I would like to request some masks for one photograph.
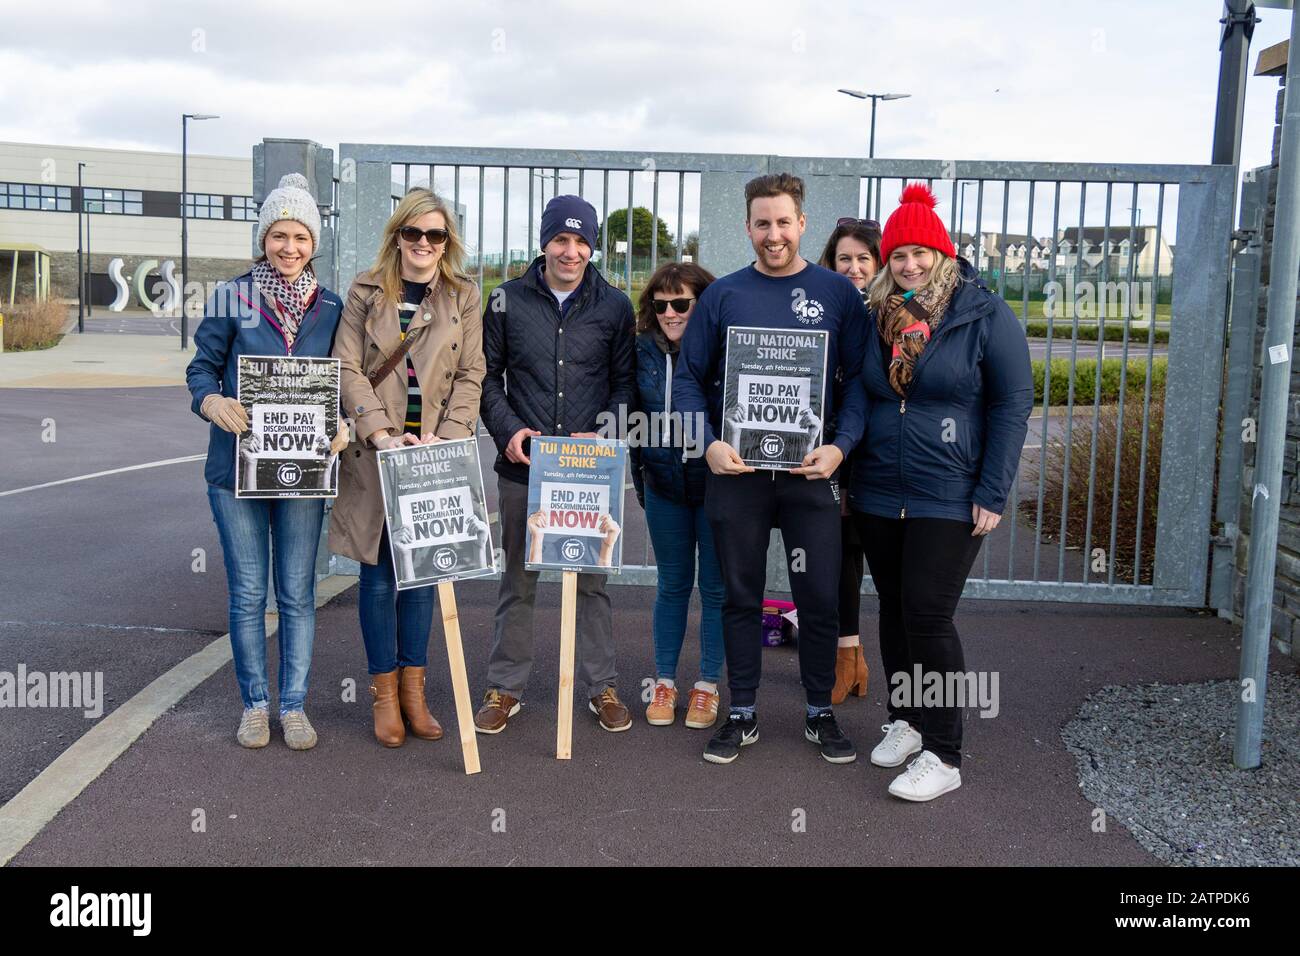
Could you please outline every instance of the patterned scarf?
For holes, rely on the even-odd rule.
[[[278,310],[282,319],[282,326],[287,345],[291,347],[298,331],[307,307],[317,288],[317,281],[311,269],[306,267],[291,284],[286,278],[266,260],[254,263],[252,274],[256,287],[261,294],[269,299]]]
[[[942,320],[956,287],[959,276],[953,271],[946,282],[922,288],[909,296],[899,293],[890,294],[878,315],[878,329],[881,339],[892,346],[892,356],[888,370],[890,384],[899,395],[905,397],[911,383],[916,363],[926,346],[933,332]]]

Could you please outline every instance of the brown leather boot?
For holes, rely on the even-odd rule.
[[[439,740],[443,735],[443,729],[429,711],[425,694],[426,667],[404,667],[399,669],[399,699],[401,713],[409,725],[411,734],[418,738],[428,740]]]
[[[373,697],[374,732],[377,740],[386,747],[397,747],[402,745],[406,737],[398,700],[398,670],[371,676],[370,691]]]
[[[851,692],[860,697],[866,697],[868,682],[868,670],[860,644],[855,646],[838,648],[835,670],[835,681],[831,697],[832,705],[842,704]]]

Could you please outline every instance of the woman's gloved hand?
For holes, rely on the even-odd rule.
[[[248,430],[249,422],[246,410],[237,399],[214,393],[206,397],[201,404],[200,410],[203,415],[223,430],[236,434]]]

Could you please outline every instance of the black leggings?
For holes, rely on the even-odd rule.
[[[881,656],[890,691],[888,710],[891,722],[902,719],[920,731],[924,747],[955,768],[961,764],[962,710],[956,706],[919,706],[919,687],[895,705],[895,675],[901,672],[909,679],[903,688],[913,689],[916,664],[923,673],[953,674],[965,672],[964,655],[952,618],[967,577],[984,539],[971,534],[974,523],[940,518],[885,518],[854,512],[854,518],[880,602],[879,621]]]
[[[841,566],[839,584],[839,605],[838,616],[840,637],[856,636],[860,633],[861,588],[864,575],[864,552],[852,515],[841,518]]]

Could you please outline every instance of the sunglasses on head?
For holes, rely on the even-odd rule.
[[[430,245],[438,245],[447,241],[450,233],[444,228],[438,228],[426,230],[422,230],[414,226],[403,226],[398,231],[398,235],[406,241],[413,244],[418,243],[422,236],[427,239]]]
[[[881,228],[879,222],[873,219],[862,219],[851,217],[843,217],[837,220],[837,227],[856,225],[862,225],[871,230],[879,231]]]
[[[676,313],[680,314],[686,312],[695,298],[675,298],[669,300],[657,299],[653,301],[653,307],[656,314],[661,315],[665,314],[668,306],[671,305]]]

